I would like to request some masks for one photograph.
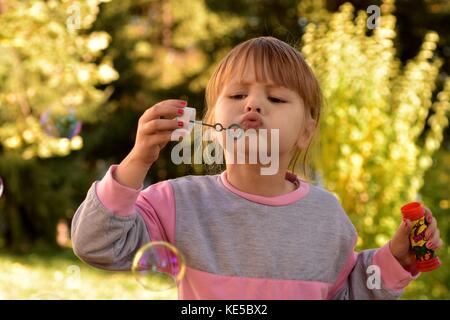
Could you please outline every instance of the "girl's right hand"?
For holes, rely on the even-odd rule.
[[[158,159],[160,151],[165,147],[167,143],[171,140],[171,136],[174,130],[183,127],[183,123],[174,119],[177,116],[181,116],[184,112],[183,108],[187,105],[186,101],[174,99],[167,100],[164,100],[147,109],[142,115],[139,120],[136,137],[135,144],[130,154],[131,158],[141,164],[142,166],[150,168],[153,163]]]

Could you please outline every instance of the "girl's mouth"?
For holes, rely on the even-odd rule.
[[[262,120],[260,115],[256,112],[250,112],[246,114],[245,115],[241,122],[242,127],[245,129],[249,129],[251,128],[256,129],[261,127],[262,125]]]
[[[248,129],[256,129],[260,128],[262,124],[261,121],[257,120],[254,121],[246,120],[242,122],[242,126],[245,130]]]

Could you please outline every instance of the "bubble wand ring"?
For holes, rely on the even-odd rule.
[[[238,130],[238,136],[235,138],[239,138],[242,136],[243,132],[243,131],[240,125],[235,123],[231,124],[228,128],[226,128],[220,123],[215,123],[214,125],[205,123],[201,122],[203,121],[194,120],[190,120],[190,122],[200,124],[202,125],[211,127],[215,129],[215,131],[220,132],[226,130]]]

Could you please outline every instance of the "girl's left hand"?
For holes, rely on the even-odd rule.
[[[414,252],[411,250],[409,237],[412,224],[410,220],[404,220],[391,240],[389,245],[392,254],[396,258],[403,268],[407,269],[413,265],[416,261]],[[437,250],[444,244],[440,238],[440,232],[437,226],[437,222],[432,213],[426,206],[425,209],[425,219],[428,225],[425,234],[425,240],[429,240],[426,245],[428,249]]]

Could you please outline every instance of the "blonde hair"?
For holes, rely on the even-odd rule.
[[[269,79],[278,84],[297,92],[303,100],[307,112],[316,123],[316,132],[319,123],[322,105],[322,96],[319,84],[311,69],[303,58],[299,51],[290,45],[280,40],[270,36],[249,39],[233,48],[220,62],[213,73],[207,85],[205,96],[205,101],[207,108],[206,112],[203,118],[203,122],[210,123],[215,123],[214,114],[214,108],[222,89],[234,74],[239,71],[238,78],[242,79],[243,73],[250,57],[252,57],[255,68],[257,82],[264,82]],[[290,170],[295,173],[295,169],[298,159],[303,155],[303,176],[308,179],[307,167],[307,157],[308,151],[313,141],[311,141],[305,151],[298,148],[289,163]]]

